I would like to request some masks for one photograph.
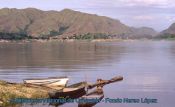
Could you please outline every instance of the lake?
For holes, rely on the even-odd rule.
[[[101,102],[94,107],[162,107],[171,107],[174,105],[175,93],[175,80],[174,82],[175,74],[175,41],[135,41],[126,41],[104,42],[75,41],[71,42],[34,42],[24,43],[20,42],[4,43],[0,43],[0,79],[5,80],[11,82],[23,82],[23,79],[28,78],[38,78],[58,76],[68,76],[70,79],[69,84],[72,84],[81,81],[95,82],[97,78],[108,79],[120,75],[124,77],[123,81],[107,85],[104,88],[105,98],[115,99],[119,98],[120,99],[128,98],[129,99],[139,99],[144,98],[153,99],[157,99],[157,103],[145,104],[147,103],[119,103]],[[62,107],[76,107],[77,103],[63,104]],[[32,107],[48,107],[48,105],[32,105]],[[23,105],[23,107],[30,107],[30,105]]]

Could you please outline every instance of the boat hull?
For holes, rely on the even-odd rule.
[[[83,82],[79,83],[78,83],[71,86],[64,88],[67,89],[65,88],[70,89],[74,88],[74,90],[72,90],[64,92],[64,89],[63,89],[56,91],[49,92],[50,99],[51,98],[55,98],[53,99],[58,98],[64,98],[69,99],[67,98],[75,99],[80,97],[86,94],[85,87],[84,83]]]
[[[60,78],[52,78],[38,79],[25,79],[24,82],[25,83],[29,84],[38,85],[50,87],[65,87],[69,79],[67,77],[64,77]]]

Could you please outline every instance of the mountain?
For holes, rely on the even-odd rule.
[[[129,38],[142,37],[150,35],[152,36],[155,32],[153,29],[149,28],[136,28],[130,27],[122,23],[118,20],[110,18],[104,16],[100,16],[93,14],[84,13],[67,9],[65,9],[61,11],[44,11],[33,8],[19,9],[11,8],[13,9],[6,8],[2,8],[4,9],[0,9],[0,39],[9,39],[36,38],[47,38],[51,37],[58,38],[63,38],[84,35],[86,36],[87,34],[91,35],[102,34],[108,36],[124,38]]]
[[[131,27],[130,29],[130,33],[127,35],[131,37],[129,38],[150,38],[150,39],[154,37],[158,34],[154,29],[147,27],[143,27],[137,28]]]
[[[175,34],[175,24],[174,22],[171,26],[170,24],[170,27],[162,32],[160,33],[167,34]]]
[[[173,25],[172,23],[168,29],[164,30],[163,31],[159,33],[158,37],[161,38],[175,38],[175,23],[173,23]]]

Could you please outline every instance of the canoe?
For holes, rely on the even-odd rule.
[[[48,78],[39,78],[25,79],[23,80],[25,84],[40,85],[40,86],[55,87],[65,87],[69,79],[68,77],[50,77]]]
[[[89,93],[88,93],[80,98],[79,97],[78,107],[91,107],[95,105],[101,101],[104,97],[104,94],[102,88],[98,88],[93,91]]]
[[[85,87],[87,83],[85,82],[81,82],[74,84],[59,90],[53,91],[51,91],[48,93],[50,98],[59,99],[59,98],[63,98],[68,99],[68,98],[75,99],[80,97],[86,94]]]

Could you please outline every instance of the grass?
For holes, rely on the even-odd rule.
[[[11,104],[10,101],[11,99],[18,98],[46,98],[50,97],[48,95],[48,89],[39,87],[34,87],[28,86],[24,84],[9,83],[5,81],[1,81],[0,79],[0,107],[3,106],[3,107]]]

